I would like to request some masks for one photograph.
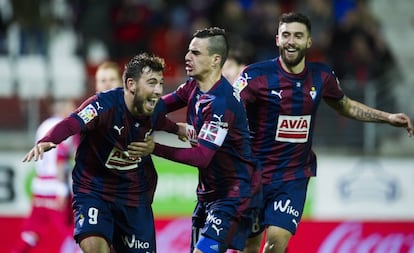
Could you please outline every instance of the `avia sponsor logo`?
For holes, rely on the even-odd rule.
[[[150,248],[150,244],[149,242],[141,241],[137,239],[136,238],[134,234],[133,234],[130,239],[129,239],[127,235],[123,236],[122,239],[123,243],[130,248],[141,249],[148,249]]]
[[[311,115],[293,116],[280,115],[278,119],[278,127],[277,125],[275,140],[281,142],[300,143],[304,143],[308,141],[310,125],[311,123]]]
[[[107,168],[121,170],[128,170],[137,168],[137,163],[141,162],[142,159],[140,158],[135,159],[135,160],[130,157],[127,151],[124,151],[114,147],[110,153],[107,160],[105,164]]]
[[[406,233],[392,232],[387,234],[381,233],[375,231],[370,233],[363,230],[363,224],[359,223],[343,223],[334,229],[326,238],[322,243],[317,253],[353,252],[362,252],[385,253],[405,253],[414,252],[414,232]]]
[[[291,201],[290,199],[287,199],[284,203],[283,200],[277,201],[274,202],[274,211],[278,211],[278,210],[283,213],[286,213],[292,215],[296,217],[299,217],[299,213],[294,207],[290,205]]]

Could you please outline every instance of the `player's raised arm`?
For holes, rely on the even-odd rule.
[[[393,126],[398,127],[406,128],[406,129],[410,138],[414,133],[413,124],[410,118],[404,113],[391,113],[379,110],[368,106],[360,102],[351,99],[346,96],[344,96],[341,100],[335,101],[327,99],[326,101],[329,105],[341,114],[349,118],[354,119],[359,121],[368,122],[387,123]]]
[[[43,154],[49,150],[53,148],[56,148],[57,145],[51,142],[41,142],[37,144],[25,155],[25,156],[22,161],[23,162],[29,162],[33,159],[34,161],[38,161],[39,159],[43,159]]]

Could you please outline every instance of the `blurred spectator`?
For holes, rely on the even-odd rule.
[[[247,14],[243,8],[243,6],[241,2],[237,0],[229,0],[225,1],[217,1],[215,5],[211,6],[211,8],[213,11],[214,15],[212,15],[212,25],[221,27],[226,30],[227,33],[233,33],[238,34],[243,36],[243,35],[247,34],[249,27],[249,21]]]
[[[227,59],[222,69],[222,73],[225,78],[232,84],[236,80],[243,69],[247,65],[253,62],[253,45],[244,38],[240,36],[229,36],[229,51]]]
[[[269,0],[256,0],[253,4],[249,12],[250,30],[248,34],[252,44],[255,45],[255,60],[258,61],[273,58],[277,56],[278,52],[274,45],[275,45],[275,36],[277,32],[276,28],[277,20],[281,13],[281,7],[277,1]]]
[[[101,64],[98,67],[95,74],[95,90],[96,92],[100,92],[114,88],[123,86],[121,74],[120,69],[117,63],[115,62],[110,61],[106,61]]]
[[[0,55],[6,54],[8,53],[7,36],[8,28],[10,24],[12,16],[12,9],[11,4],[9,0],[2,0],[4,1],[0,1]]]
[[[378,21],[366,6],[366,0],[358,0],[354,9],[348,11],[345,15],[342,22],[337,23],[333,30],[332,42],[330,48],[330,55],[333,68],[340,79],[355,79],[359,84],[364,85],[370,80],[377,80],[383,76],[385,76],[387,72],[394,63],[393,57],[389,49],[380,34],[380,27]]]
[[[12,0],[13,20],[18,26],[20,37],[19,43],[20,47],[19,52],[21,54],[39,54],[45,56],[47,55],[48,39],[48,33],[50,22],[50,17],[49,0]]]
[[[146,5],[144,1],[122,0],[114,10],[113,16],[113,20],[114,32],[113,30],[114,45],[111,56],[112,58],[117,59],[124,60],[137,53],[148,50],[148,38],[152,30],[151,27],[152,12],[148,5]]]
[[[308,51],[307,55],[307,59],[314,61],[327,61],[327,53],[331,42],[332,32],[332,28],[335,22],[333,13],[332,12],[333,7],[332,6],[331,0],[306,0],[304,1],[300,1],[298,4],[297,10],[302,13],[308,16],[312,22],[312,47]]]
[[[111,16],[112,11],[118,1],[114,0],[76,0],[70,1],[74,12],[74,26],[78,33],[78,53],[86,59],[88,54],[88,51],[93,49],[94,46],[98,45],[104,48],[101,50],[107,51],[109,55],[109,50],[112,48],[113,42],[112,34],[113,30],[113,23]]]

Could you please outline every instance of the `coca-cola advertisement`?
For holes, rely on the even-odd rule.
[[[297,233],[290,242],[288,250],[289,253],[414,253],[414,221],[385,222],[347,221],[330,222],[326,221],[302,221],[299,225]]]

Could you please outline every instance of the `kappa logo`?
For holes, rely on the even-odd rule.
[[[283,90],[278,91],[272,90],[271,93],[273,95],[275,95],[279,97],[279,99],[282,99],[282,94]]]
[[[114,125],[113,128],[117,131],[120,136],[121,134],[122,129],[124,129],[124,126],[120,127],[119,127],[116,125]]]
[[[223,230],[223,228],[219,228],[214,224],[213,223],[212,228],[216,231],[217,235],[218,237],[219,235],[221,230]]]

